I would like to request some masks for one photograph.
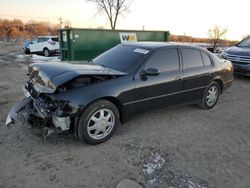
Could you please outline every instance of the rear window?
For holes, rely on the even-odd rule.
[[[190,68],[203,67],[203,62],[201,54],[199,50],[188,48],[184,48],[183,50],[182,48],[182,53],[184,64],[184,68]]]
[[[58,42],[59,40],[59,38],[57,37],[51,38],[52,41]]]

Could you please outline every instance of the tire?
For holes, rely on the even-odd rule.
[[[30,49],[28,48],[27,47],[24,51],[25,54],[30,54]]]
[[[220,92],[221,94],[221,89],[218,83],[216,82],[212,82],[207,88],[203,96],[201,104],[199,105],[202,109],[206,110],[211,109],[217,104],[219,98]]]
[[[86,143],[94,145],[99,144],[106,141],[110,138],[111,138],[117,129],[117,128],[120,123],[120,119],[119,112],[117,108],[114,104],[109,101],[105,100],[99,100],[89,105],[80,116],[77,125],[78,138],[81,140],[86,142]]]
[[[45,57],[49,57],[50,56],[50,52],[49,49],[45,48],[43,51],[43,53]]]

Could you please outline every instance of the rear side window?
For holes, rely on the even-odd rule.
[[[202,57],[200,51],[195,49],[183,48],[182,51],[183,60],[184,64],[184,68],[191,68],[202,67],[204,66],[203,63]]]
[[[179,59],[178,50],[176,49],[165,49],[163,50],[162,50],[155,52],[148,62],[147,67],[156,68],[161,72],[168,71],[178,70],[179,68]]]
[[[211,65],[211,61],[209,57],[206,53],[202,52],[201,52],[203,60],[205,66],[210,66]]]
[[[59,38],[57,37],[51,38],[52,41],[58,42],[59,40]]]

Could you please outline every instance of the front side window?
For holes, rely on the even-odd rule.
[[[48,41],[48,38],[38,38],[38,43],[40,43]]]
[[[39,43],[43,42],[43,38],[38,38],[38,43]]]
[[[163,49],[165,50],[156,51],[153,55],[149,60],[148,65],[147,63],[147,68],[155,68],[159,70],[161,72],[177,70],[179,69],[179,59],[178,50],[176,49]]]
[[[205,66],[203,64],[202,55],[201,57],[201,52],[199,50],[188,48],[184,48],[183,47],[182,52],[184,67],[185,69],[190,68],[194,68],[201,67]]]

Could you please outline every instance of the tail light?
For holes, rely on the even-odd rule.
[[[49,41],[47,42],[51,45],[55,45],[57,43],[53,41]]]

